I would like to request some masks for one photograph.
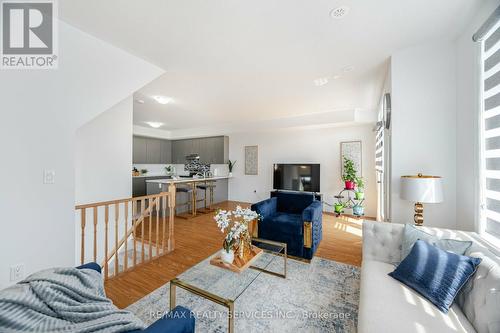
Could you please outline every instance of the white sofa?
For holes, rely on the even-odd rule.
[[[463,332],[500,333],[500,260],[484,242],[474,233],[423,227],[422,230],[442,238],[468,240],[475,241],[465,255],[484,258],[473,277],[462,289],[455,301],[448,314],[444,314],[428,301],[417,293],[389,276],[387,274],[395,269],[395,263],[400,261],[404,225],[391,223],[363,221],[363,258],[361,270],[361,289],[358,320],[358,333],[390,333],[395,332],[414,333],[434,333]]]

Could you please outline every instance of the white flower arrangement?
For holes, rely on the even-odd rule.
[[[227,234],[224,240],[223,246],[226,252],[229,252],[240,239],[244,235],[248,233],[248,225],[251,221],[260,219],[259,214],[247,208],[244,209],[238,205],[234,211],[218,210],[214,218],[218,227],[224,234],[228,229]]]

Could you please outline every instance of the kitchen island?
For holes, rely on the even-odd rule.
[[[196,215],[198,208],[209,209],[204,204],[199,207],[198,202],[203,202],[205,201],[200,199],[197,192],[202,190],[196,188],[199,185],[206,185],[211,183],[215,185],[212,198],[214,203],[219,203],[228,200],[228,179],[232,178],[228,176],[215,176],[211,177],[173,177],[167,178],[146,180],[147,193],[148,195],[155,194],[162,192],[172,191],[176,192],[177,186],[189,187],[192,191],[191,196],[185,199],[194,202],[191,208],[189,215],[192,217]],[[187,207],[183,206],[184,207],[176,207],[177,213],[184,213],[188,211]],[[206,193],[208,197],[210,194]]]

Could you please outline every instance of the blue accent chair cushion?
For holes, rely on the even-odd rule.
[[[128,333],[195,333],[195,321],[194,314],[188,309],[181,306],[177,306],[171,311],[166,314],[144,330],[137,330],[129,331]],[[100,265],[94,262],[92,262],[76,267],[78,269],[92,269],[100,273],[101,273],[101,269]]]
[[[272,198],[262,201],[251,206],[252,210],[260,214],[262,218],[258,227],[258,234],[259,238],[271,240],[286,243],[288,254],[307,259],[312,259],[322,238],[322,206],[321,202],[316,200],[312,194],[304,193],[282,192],[274,192]],[[311,222],[313,240],[311,248],[304,248],[304,222]]]
[[[389,276],[390,276],[416,291],[428,300],[444,313],[447,313],[455,298],[460,290],[474,273],[482,259],[460,255],[442,250],[422,240],[417,240],[409,254]]]

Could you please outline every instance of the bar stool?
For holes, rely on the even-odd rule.
[[[204,207],[197,210],[197,212],[199,212],[203,214],[213,212],[214,210],[212,206],[213,206],[214,200],[214,190],[216,186],[215,181],[206,181],[196,186],[196,189],[203,190],[204,194],[203,198],[195,201],[200,202],[204,202]],[[207,196],[207,192],[208,190],[208,194]],[[208,201],[208,206],[207,204]]]
[[[176,216],[183,218],[188,218],[193,215],[195,215],[195,207],[193,204],[193,198],[194,200],[193,193],[193,188],[190,186],[177,186],[176,189],[176,196],[178,192],[179,193],[184,193],[188,194],[188,199],[183,203],[177,204],[177,202],[175,206],[176,213],[175,211]],[[185,215],[177,214],[177,208],[181,207],[185,207],[183,206],[188,206],[188,213],[183,214]],[[192,212],[190,214],[189,211],[190,211]]]

